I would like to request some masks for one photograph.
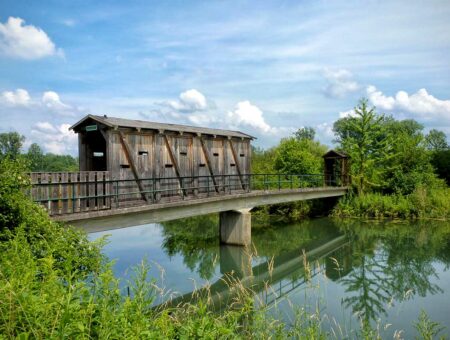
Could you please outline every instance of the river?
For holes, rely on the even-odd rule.
[[[168,222],[131,227],[104,232],[91,233],[89,237],[94,240],[107,234],[109,242],[103,250],[110,259],[115,261],[114,270],[117,276],[124,278],[123,289],[127,286],[126,280],[132,277],[132,267],[137,265],[145,258],[151,266],[150,275],[156,278],[157,285],[164,289],[157,303],[173,298],[184,299],[195,289],[210,283],[212,292],[224,293],[225,286],[220,278],[229,277],[230,273],[251,284],[257,303],[269,305],[270,311],[289,323],[296,308],[303,308],[310,312],[318,312],[324,329],[335,333],[338,338],[355,336],[352,329],[359,328],[362,320],[370,322],[373,327],[378,327],[383,338],[392,338],[395,331],[402,331],[403,338],[412,338],[417,335],[413,324],[423,309],[432,320],[447,328],[442,332],[448,335],[450,328],[450,223],[441,221],[409,222],[373,222],[354,220],[336,220],[325,218],[308,220],[297,223],[288,223],[264,218],[252,220],[252,245],[250,249],[220,245],[218,233],[218,219],[216,214]]]

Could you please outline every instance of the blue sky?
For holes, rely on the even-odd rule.
[[[269,147],[302,126],[314,126],[321,141],[331,145],[333,121],[350,113],[359,98],[365,95],[380,111],[400,119],[414,118],[429,128],[437,128],[450,134],[450,1],[126,1],[35,1],[3,0],[0,4],[0,132],[15,130],[26,135],[28,143],[37,142],[50,152],[77,154],[77,141],[66,128],[88,113],[157,121],[235,129],[257,136],[256,146]]]

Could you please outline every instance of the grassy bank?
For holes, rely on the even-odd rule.
[[[407,195],[396,194],[386,195],[379,193],[369,193],[359,196],[353,195],[349,195],[341,199],[331,214],[336,217],[352,217],[375,218],[395,218],[410,219],[421,218],[450,219],[450,188],[434,188],[418,187],[411,194]]]

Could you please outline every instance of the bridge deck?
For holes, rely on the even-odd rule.
[[[135,206],[114,209],[75,213],[71,214],[54,216],[55,220],[71,222],[70,224],[82,227],[91,232],[121,228],[131,226],[160,222],[194,216],[231,210],[250,209],[258,206],[296,201],[322,198],[343,196],[347,192],[347,187],[318,187],[314,188],[284,189],[264,191],[260,190],[211,197]]]

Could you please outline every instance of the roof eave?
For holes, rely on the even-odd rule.
[[[84,117],[76,123],[72,125],[69,129],[70,130],[74,130],[80,125],[88,119],[92,119],[100,123],[110,127],[113,127],[113,125],[109,123],[105,120],[101,119],[101,117],[89,114],[88,115]]]

